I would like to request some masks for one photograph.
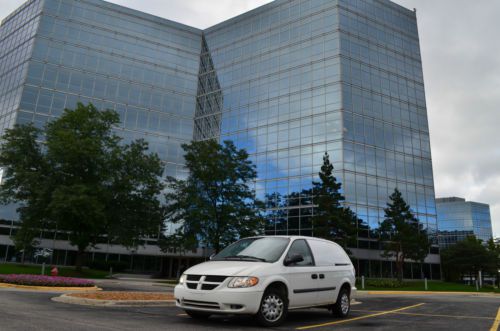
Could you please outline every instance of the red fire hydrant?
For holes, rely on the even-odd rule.
[[[54,266],[51,270],[51,276],[58,276],[58,268]]]

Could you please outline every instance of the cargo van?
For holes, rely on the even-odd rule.
[[[347,317],[350,311],[350,303],[356,292],[355,283],[355,270],[346,252],[336,243],[318,238],[297,236],[262,236],[242,239],[230,245],[206,262],[192,267],[185,271],[174,291],[177,306],[185,310],[188,315],[194,318],[203,319],[215,314],[242,314],[255,315],[261,325],[272,327],[282,324],[285,320],[289,310],[313,307],[323,307],[332,311],[334,315],[343,318]]]

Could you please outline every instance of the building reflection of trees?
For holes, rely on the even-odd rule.
[[[297,235],[314,236],[314,216],[315,206],[313,203],[313,188],[308,189],[304,189],[299,192],[292,192],[288,194],[282,194],[278,192],[269,193],[265,195],[265,204],[266,210],[265,214],[266,220],[266,234],[271,235]],[[370,229],[369,225],[361,219],[356,216],[356,227],[358,232],[357,237],[368,237],[375,238],[377,232],[377,228]],[[354,248],[358,245],[352,240],[349,245]]]

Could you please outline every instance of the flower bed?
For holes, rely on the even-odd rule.
[[[17,274],[12,274],[8,275],[0,275],[0,283],[15,284],[15,285],[34,286],[59,287],[92,287],[96,285],[93,282],[88,280],[75,278],[66,277],[48,276],[39,275]]]

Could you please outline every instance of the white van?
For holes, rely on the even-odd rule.
[[[335,316],[344,317],[348,316],[350,309],[350,300],[356,294],[355,281],[355,270],[345,251],[336,243],[318,238],[295,236],[264,236],[242,239],[227,247],[209,261],[192,267],[185,271],[175,289],[176,305],[185,310],[187,314],[194,318],[207,318],[213,314],[247,314],[256,316],[262,326],[277,326],[285,320],[289,310],[310,307],[324,307],[330,309]]]

